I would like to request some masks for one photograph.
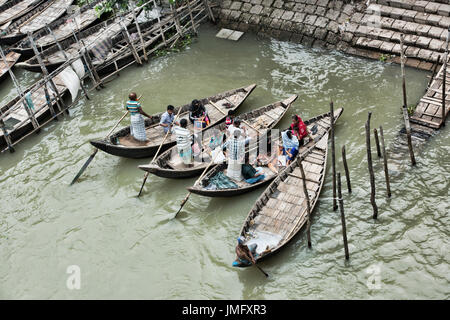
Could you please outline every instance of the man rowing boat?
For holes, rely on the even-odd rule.
[[[131,117],[131,121],[130,132],[132,137],[136,140],[140,142],[148,142],[146,135],[145,125],[145,121],[143,117],[144,115],[148,118],[153,118],[149,115],[143,111],[140,103],[135,92],[131,92],[129,95],[129,100],[126,104],[126,108],[130,113]]]

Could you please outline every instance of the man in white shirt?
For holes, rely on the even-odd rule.
[[[185,119],[180,119],[180,126],[176,126],[173,130],[176,136],[177,147],[178,153],[183,162],[186,166],[191,167],[192,165],[192,136],[191,132],[187,129],[188,121]]]

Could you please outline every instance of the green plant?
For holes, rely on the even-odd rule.
[[[409,105],[407,108],[408,115],[411,115],[409,116],[413,115],[416,107],[415,105]]]
[[[385,54],[381,54],[381,57],[380,55],[379,59],[381,62],[386,62],[389,56]]]

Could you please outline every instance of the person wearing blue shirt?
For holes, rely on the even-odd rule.
[[[164,133],[167,133],[170,129],[173,124],[174,124],[174,106],[170,105],[167,107],[167,111],[163,113],[160,120],[160,124],[163,128],[164,129]],[[176,126],[180,124],[177,122],[175,122]]]

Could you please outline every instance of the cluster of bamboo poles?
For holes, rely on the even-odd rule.
[[[20,98],[4,112],[2,107],[0,113],[0,128],[6,142],[6,148],[0,150],[14,152],[14,146],[33,133],[39,133],[42,127],[54,120],[58,121],[58,116],[65,112],[69,114],[68,109],[77,103],[83,96],[90,100],[88,92],[82,81],[89,77],[94,85],[90,90],[104,88],[105,81],[134,63],[143,64],[143,59],[146,63],[150,54],[164,47],[173,47],[179,39],[192,31],[196,33],[200,23],[208,17],[214,22],[214,17],[210,6],[207,0],[189,0],[176,9],[170,4],[171,15],[162,22],[158,14],[158,23],[146,30],[141,30],[136,15],[137,10],[151,3],[157,9],[156,0],[151,0],[138,7],[131,10],[139,37],[133,41],[126,27],[122,22],[122,34],[127,45],[116,52],[101,64],[94,66],[83,41],[77,37],[76,33],[72,30],[73,35],[76,41],[82,44],[81,49],[77,56],[69,58],[66,54],[50,28],[47,27],[56,44],[65,57],[65,62],[53,72],[49,73],[37,48],[31,32],[28,37],[44,77],[27,90],[22,90],[10,67],[8,71],[19,94]],[[66,68],[80,58],[88,72],[82,77],[78,77],[83,94],[67,105],[63,102],[62,95],[57,88],[53,79]],[[23,107],[26,111],[28,117],[14,127],[19,128],[30,121],[34,129],[18,139],[12,142],[11,134],[6,127],[4,119],[13,112],[17,110],[17,106]],[[46,102],[51,114],[51,118],[40,123],[36,115],[43,111],[31,109],[26,103],[26,95],[33,93],[44,87]],[[96,70],[115,63],[116,70],[102,79]],[[118,69],[117,65],[117,59],[131,52],[135,59]],[[163,40],[159,44],[146,51],[156,40]],[[6,62],[4,52],[0,48],[2,60]],[[167,39],[167,34],[172,33],[174,28],[176,32]],[[49,95],[48,86],[53,91],[53,95]],[[156,36],[151,37],[156,31]],[[146,42],[145,38],[150,37]],[[142,56],[138,53],[142,51]]]

